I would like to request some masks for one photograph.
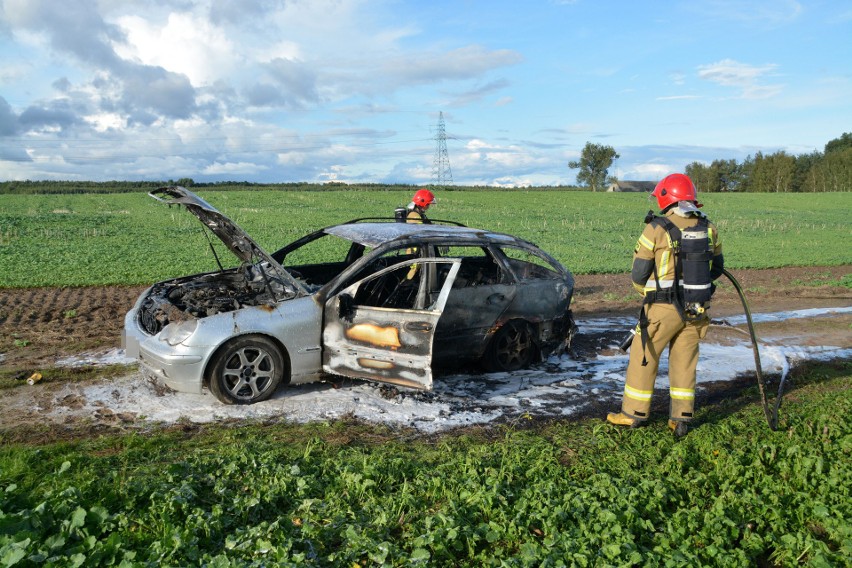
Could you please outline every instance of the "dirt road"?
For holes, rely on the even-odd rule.
[[[590,397],[572,416],[593,415],[612,403],[620,388],[619,371],[605,370],[595,378],[593,358],[606,357],[614,339],[624,333],[640,305],[626,274],[577,276],[573,308],[577,320],[601,321],[614,329],[581,334],[575,347],[582,361],[561,361],[553,368],[539,370],[523,377],[477,376],[475,382],[483,388],[471,392],[469,376],[448,377],[431,393],[401,395],[393,390],[351,384],[345,394],[330,390],[328,386],[284,396],[308,397],[321,418],[365,411],[384,413],[402,411],[412,405],[429,419],[438,424],[483,408],[494,415],[511,416],[517,409],[506,411],[504,398],[528,404],[536,389],[543,394],[540,399],[532,399],[545,416],[553,416],[566,401],[579,400],[588,389],[604,392],[605,397]],[[103,352],[118,349],[124,314],[145,287],[101,287],[83,288],[0,290],[0,376],[9,383],[11,375],[54,368],[58,360],[88,352]],[[64,419],[78,435],[90,429],[133,425],[139,419],[128,396],[145,397],[146,404],[174,401],[154,401],[156,393],[139,391],[138,378],[113,383],[106,382],[94,401],[81,394],[79,381],[47,381],[39,387],[27,389],[25,384],[0,391],[0,433],[23,432],[23,439],[31,439],[46,411],[51,413],[51,420]],[[804,309],[852,306],[852,289],[834,284],[850,277],[852,266],[735,271],[735,275],[746,291],[752,313],[770,313]],[[829,319],[794,318],[760,324],[762,335],[795,337],[797,346],[838,346],[852,349],[851,314]],[[715,319],[743,313],[733,286],[723,280],[715,298],[712,314]],[[175,412],[191,413],[195,404],[199,412],[233,419],[208,397],[197,400],[182,400]],[[554,387],[554,372],[565,376],[556,380],[564,398],[555,405],[547,401],[556,399],[545,391]],[[286,407],[273,406],[268,416],[286,416]],[[390,406],[383,404],[382,397],[392,400]],[[464,403],[447,402],[468,397]],[[166,417],[170,409],[160,409]]]
[[[107,287],[0,289],[0,353],[4,358],[0,363],[0,369],[15,370],[51,365],[57,358],[87,351],[119,346],[124,315],[145,287]],[[746,291],[752,310],[764,312],[812,307],[852,305],[852,290],[841,286],[824,285],[852,274],[851,266],[734,271],[735,276]],[[577,275],[573,308],[576,315],[634,314],[638,309],[639,303],[626,274],[614,275]],[[725,315],[742,311],[733,287],[723,281],[714,300],[714,315]]]

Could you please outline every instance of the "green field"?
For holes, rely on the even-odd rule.
[[[214,269],[216,265],[196,218],[177,208],[170,209],[141,193],[126,194],[3,195],[0,211],[0,287],[59,286],[149,283],[169,277]],[[645,194],[610,194],[535,190],[531,191],[447,191],[439,194],[439,203],[429,211],[432,217],[459,221],[469,225],[515,234],[538,244],[577,274],[625,272],[629,270],[631,253],[651,203]],[[848,220],[852,205],[852,193],[814,194],[704,194],[705,210],[720,228],[727,265],[730,269],[852,264],[852,225]],[[237,222],[270,252],[311,230],[357,217],[390,216],[394,207],[407,204],[409,192],[367,191],[199,191],[200,195]]]
[[[358,423],[179,425],[171,429],[135,425],[125,434],[80,432],[73,442],[32,443],[57,432],[36,426],[0,432],[0,566],[464,566],[845,566],[852,555],[852,364],[842,362],[794,369],[777,432],[768,430],[754,389],[715,405],[699,405],[694,431],[675,441],[662,419],[638,430],[622,430],[598,420],[493,427],[429,437],[410,431]],[[216,267],[199,223],[183,209],[170,209],[140,194],[3,196],[0,217],[0,287],[139,284]],[[576,273],[625,272],[649,204],[645,195],[518,191],[514,192],[445,192],[431,215],[524,236],[552,253]],[[707,195],[706,209],[721,228],[729,268],[852,264],[849,217],[852,194],[770,195]],[[270,250],[315,228],[355,217],[381,215],[406,202],[408,192],[200,192]],[[26,388],[9,377],[3,387]]]
[[[754,392],[699,411],[698,428],[677,442],[661,420],[639,430],[623,430],[599,421],[534,425],[524,430],[503,427],[425,439],[404,432],[341,421],[303,426],[283,424],[224,426],[108,436],[45,446],[26,446],[4,440],[0,453],[0,565],[5,566],[449,566],[847,566],[852,555],[852,425],[852,366],[818,367],[796,377],[797,387],[785,403],[780,431],[768,430]]]

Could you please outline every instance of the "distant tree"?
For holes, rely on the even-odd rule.
[[[716,191],[741,191],[742,173],[740,166],[734,158],[727,160],[714,160],[711,165],[716,182]]]
[[[715,160],[708,166],[695,161],[686,167],[685,172],[692,180],[698,191],[714,192],[731,191],[741,191],[743,187],[742,168],[735,159],[729,160]]]
[[[700,192],[709,191],[718,191],[716,180],[711,168],[707,165],[699,162],[692,162],[686,166],[685,173],[692,181],[698,191]]]
[[[785,151],[779,151],[767,156],[767,161],[769,182],[766,187],[765,191],[782,192],[792,192],[794,189],[794,182],[796,167],[796,161],[794,156],[786,153]]]
[[[614,160],[620,157],[612,147],[608,146],[595,144],[587,142],[582,151],[581,156],[579,161],[572,161],[568,163],[570,169],[579,169],[580,171],[577,175],[577,181],[581,184],[588,186],[594,191],[601,190],[608,179],[608,170]]]
[[[193,186],[195,184],[192,178],[179,178],[181,179],[177,180],[177,185],[188,188]]]
[[[836,191],[850,191],[852,187],[852,147],[830,151],[812,167],[807,176],[804,191],[815,191],[819,192]]]
[[[796,158],[783,151],[779,151],[765,156],[762,152],[757,152],[753,158],[749,156],[740,167],[740,191],[751,192],[793,192],[796,169]]]
[[[793,191],[797,192],[814,191],[815,181],[814,176],[816,172],[816,167],[823,158],[823,154],[818,151],[813,152],[796,156],[795,161],[795,168],[793,186]]]
[[[746,192],[761,191],[765,190],[760,189],[758,180],[756,178],[755,173],[759,170],[763,163],[764,157],[759,150],[753,158],[750,154],[738,167],[740,178],[740,182],[738,187],[738,191]]]
[[[844,133],[838,138],[832,140],[828,142],[825,146],[825,154],[827,155],[832,152],[841,150],[852,147],[852,133]]]

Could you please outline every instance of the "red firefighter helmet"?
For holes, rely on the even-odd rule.
[[[416,205],[425,208],[431,204],[437,201],[433,193],[427,189],[420,189],[413,195],[412,202]]]
[[[656,197],[660,210],[664,210],[673,204],[682,201],[696,202],[697,194],[695,186],[689,177],[680,173],[675,173],[667,176],[660,181],[656,186],[651,196]]]

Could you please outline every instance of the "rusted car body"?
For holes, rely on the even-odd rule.
[[[198,393],[206,386],[221,402],[241,404],[257,402],[270,397],[280,384],[299,384],[337,375],[380,381],[420,389],[431,389],[433,365],[454,365],[461,361],[481,361],[488,371],[509,371],[521,368],[568,347],[575,329],[570,310],[574,281],[569,271],[535,245],[510,235],[450,224],[422,224],[361,220],[317,230],[269,255],[241,229],[204,200],[182,187],[165,187],[150,193],[155,199],[189,209],[241,262],[236,267],[159,282],[144,292],[125,318],[123,342],[128,355],[138,359],[143,370],[174,390]]]

